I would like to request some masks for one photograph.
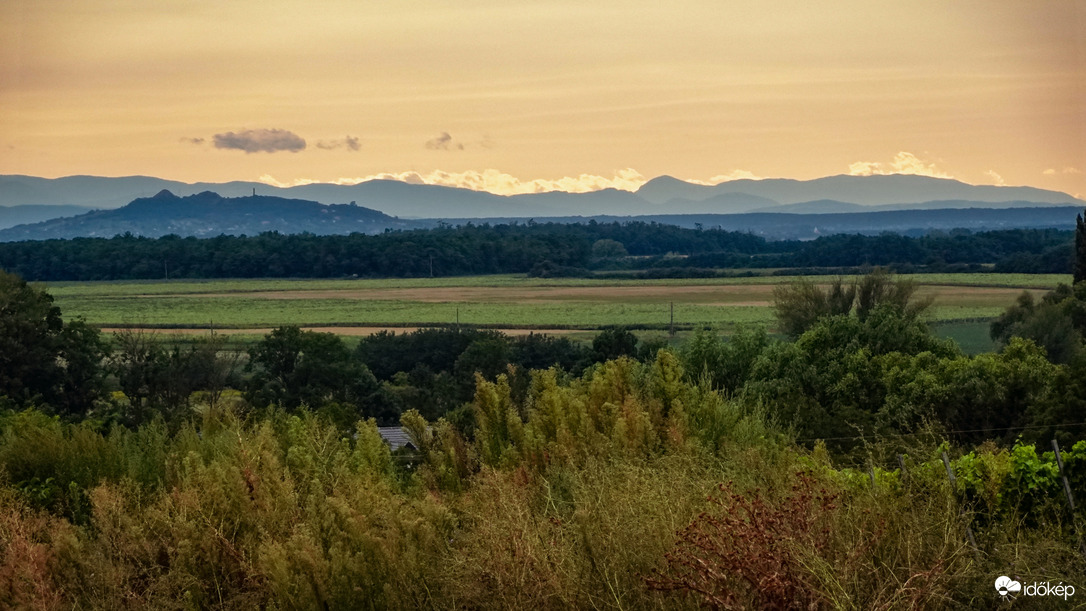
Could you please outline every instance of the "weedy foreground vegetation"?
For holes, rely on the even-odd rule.
[[[475,405],[480,430],[471,442],[444,421],[428,424],[412,412],[404,420],[420,448],[411,468],[391,456],[372,423],[361,422],[350,437],[311,413],[277,413],[242,421],[225,408],[211,410],[172,433],[162,422],[104,433],[30,412],[7,416],[2,458],[8,480],[2,493],[0,591],[6,605],[46,608],[101,607],[449,608],[694,607],[704,603],[725,608],[968,608],[992,604],[991,575],[1010,572],[1075,583],[1083,573],[1068,513],[1058,504],[1049,466],[1028,447],[977,450],[956,461],[977,470],[958,490],[950,485],[930,446],[908,459],[906,474],[878,469],[872,486],[865,472],[836,468],[824,449],[802,450],[765,424],[763,416],[743,412],[710,391],[679,382],[679,365],[665,354],[648,367],[616,360],[583,379],[562,385],[551,372],[537,375],[528,419],[521,421],[503,383],[481,383]],[[980,551],[972,550],[963,529],[971,522]],[[1073,450],[1080,473],[1086,447]],[[976,494],[964,515],[958,499]]]

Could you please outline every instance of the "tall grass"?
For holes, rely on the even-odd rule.
[[[875,609],[991,607],[999,602],[991,583],[1000,574],[1082,583],[1085,567],[1060,511],[1012,506],[980,516],[984,506],[951,484],[928,458],[941,449],[933,443],[911,449],[907,475],[879,469],[874,476],[833,465],[823,447],[806,451],[789,442],[758,410],[734,403],[705,384],[688,383],[677,358],[662,350],[654,363],[617,360],[594,367],[577,380],[537,371],[524,401],[514,400],[506,380],[479,381],[473,407],[477,429],[471,438],[447,421],[427,422],[414,412],[403,418],[418,452],[394,458],[370,421],[346,436],[319,416],[305,412],[240,416],[226,407],[207,409],[174,432],[155,422],[135,431],[66,424],[32,411],[5,415],[0,428],[0,608],[599,608],[648,609],[689,607]],[[970,481],[984,482],[1002,472],[993,466]],[[979,549],[974,551],[964,532],[967,524],[974,529]],[[872,446],[873,457],[897,450]]]

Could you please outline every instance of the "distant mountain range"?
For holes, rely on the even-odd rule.
[[[265,196],[224,198],[210,192],[180,198],[165,190],[154,197],[138,199],[119,209],[98,211],[0,230],[0,242],[85,237],[110,237],[123,233],[151,237],[173,234],[182,236],[211,237],[222,234],[255,235],[264,232],[330,234],[367,233],[474,223],[508,224],[526,221],[520,217],[425,219],[400,219],[357,205],[326,205],[311,201]],[[1080,206],[1059,206],[1002,208],[957,208],[890,210],[878,205],[870,211],[815,214],[764,212],[725,214],[684,214],[565,216],[533,218],[537,222],[575,223],[636,221],[747,232],[770,239],[808,239],[839,233],[875,234],[888,231],[905,234],[920,234],[935,230],[968,229],[976,231],[1019,228],[1073,229]]]
[[[247,182],[189,184],[146,177],[105,178],[79,176],[55,179],[0,175],[0,241],[91,236],[110,237],[117,234],[207,236],[264,232],[338,234],[434,226],[440,222],[492,222],[534,219],[538,221],[639,220],[750,231],[771,238],[808,238],[829,233],[927,230],[961,228],[1073,227],[1075,211],[1086,203],[1065,193],[1027,187],[974,186],[953,180],[893,174],[889,176],[838,176],[806,181],[782,179],[738,180],[707,187],[664,176],[651,180],[635,192],[608,189],[586,193],[555,192],[508,196],[448,187],[379,180],[350,185],[316,184],[285,188]]]
[[[223,234],[254,235],[264,232],[329,234],[376,233],[389,229],[405,229],[417,226],[368,208],[351,204],[339,205],[325,205],[317,202],[269,196],[225,198],[211,191],[180,198],[166,189],[152,197],[136,199],[122,208],[92,211],[78,216],[51,219],[47,221],[0,230],[0,241],[63,239],[79,237],[107,237],[127,233],[140,236],[157,237],[172,234],[183,236],[211,237]]]
[[[756,212],[851,212],[864,210],[858,206],[930,207],[929,202],[940,202],[940,207],[995,207],[1008,207],[1086,204],[1065,193],[1029,187],[975,186],[953,180],[910,175],[836,176],[804,181],[787,179],[735,180],[712,186],[690,183],[666,176],[651,179],[635,192],[608,189],[586,193],[554,192],[506,196],[459,188],[413,184],[388,180],[374,180],[353,185],[317,184],[280,188],[256,182],[201,183],[191,184],[148,177],[111,178],[79,176],[51,179],[14,175],[0,176],[0,206],[41,205],[71,205],[105,209],[118,208],[135,199],[150,197],[165,189],[181,197],[211,191],[228,198],[256,194],[308,200],[325,204],[345,204],[350,202],[402,218],[441,218],[529,217],[580,215],[725,214]]]
[[[848,176],[842,175],[804,181],[788,179],[734,180],[711,186],[688,183],[668,176],[658,177],[642,185],[637,194],[647,201],[660,204],[676,201],[704,202],[723,195],[744,194],[765,198],[780,204],[794,204],[824,200],[870,206],[961,200],[973,203],[993,203],[1019,201],[1040,204],[1070,204],[1083,202],[1065,193],[1029,187],[971,185],[955,180],[912,175],[892,175]]]

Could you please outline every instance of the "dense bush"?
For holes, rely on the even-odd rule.
[[[951,488],[936,447],[919,444],[905,459],[906,473],[887,463],[869,472],[835,467],[822,447],[802,451],[766,421],[763,415],[687,379],[677,357],[663,350],[652,364],[622,358],[592,368],[579,378],[562,381],[555,370],[537,372],[523,404],[512,398],[506,378],[479,380],[472,404],[479,426],[473,439],[442,420],[430,423],[411,411],[403,417],[418,451],[400,456],[389,453],[372,421],[360,423],[351,436],[312,412],[276,412],[242,421],[220,406],[171,434],[159,424],[101,432],[31,412],[11,413],[0,422],[0,603],[9,607],[371,607],[375,608],[682,607],[702,602],[769,608],[977,607],[995,605],[992,573],[1074,582],[1084,569],[1050,456],[1035,455],[1031,447],[979,448],[952,461],[958,487]],[[1086,499],[1086,443],[1063,454],[1074,492]],[[964,529],[970,523],[982,555],[974,555]]]

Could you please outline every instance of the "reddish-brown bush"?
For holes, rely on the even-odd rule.
[[[802,560],[813,555],[820,556],[831,539],[830,526],[836,495],[817,485],[809,475],[799,473],[790,494],[781,499],[769,499],[759,491],[737,494],[730,483],[719,485],[720,496],[709,499],[714,508],[700,514],[692,523],[679,532],[675,548],[666,554],[667,569],[646,580],[651,589],[689,593],[710,607],[722,609],[742,609],[755,608],[771,610],[818,608],[817,588],[811,587]]]

